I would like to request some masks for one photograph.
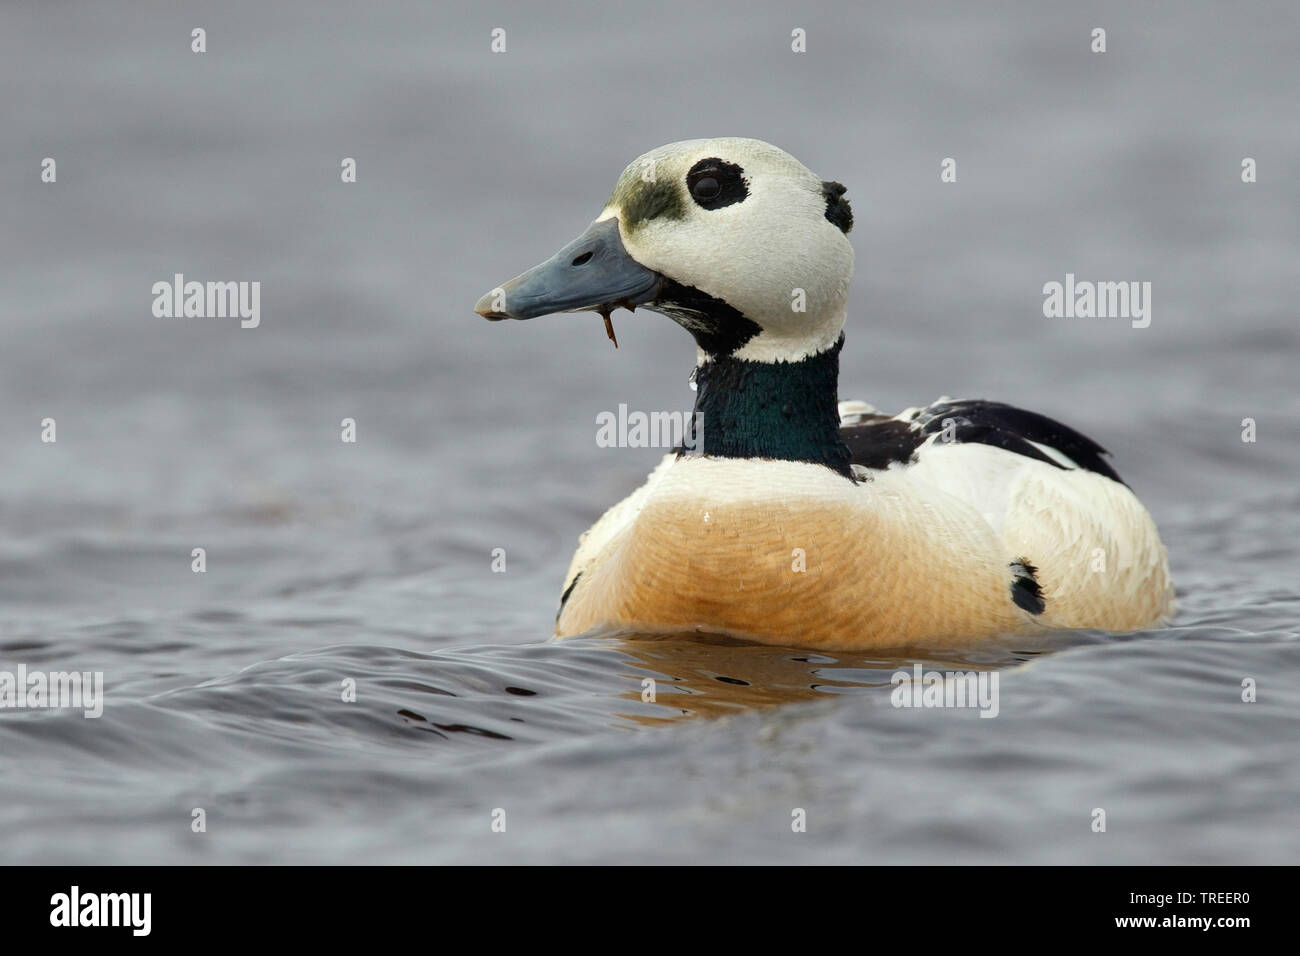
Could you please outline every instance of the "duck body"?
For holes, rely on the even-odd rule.
[[[562,637],[609,629],[655,632],[707,631],[782,645],[835,649],[966,646],[1000,636],[1069,628],[1127,631],[1160,624],[1172,614],[1172,588],[1164,549],[1150,515],[1110,466],[1098,444],[1048,417],[994,402],[942,400],[889,417],[862,402],[838,402],[838,364],[853,251],[844,238],[853,222],[840,185],[822,181],[787,154],[758,140],[720,139],[671,144],[632,163],[593,228],[546,263],[482,298],[477,311],[489,318],[528,318],[548,312],[641,305],[668,316],[691,332],[697,343],[695,441],[664,459],[641,487],[607,511],[581,538],[564,583],[555,634]]]
[[[655,632],[702,630],[773,643],[831,649],[970,645],[993,637],[1066,627],[1125,631],[1158,624],[1170,613],[1171,590],[1163,548],[1150,517],[1129,489],[1108,477],[1079,468],[1063,468],[982,443],[930,443],[911,462],[876,471],[858,466],[853,481],[810,462],[667,456],[642,487],[605,513],[582,538],[567,575],[555,632],[562,637],[608,628]]]

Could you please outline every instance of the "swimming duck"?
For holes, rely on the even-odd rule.
[[[1172,589],[1165,551],[1151,517],[1093,440],[1043,415],[991,401],[944,399],[892,415],[838,397],[838,368],[854,254],[847,236],[854,222],[844,185],[823,180],[782,149],[753,139],[721,138],[672,143],[642,155],[624,170],[603,210],[586,231],[551,258],[483,296],[475,310],[490,321],[587,310],[606,316],[619,307],[660,312],[686,329],[698,345],[695,408],[701,427],[694,446],[666,456],[641,487],[610,509],[582,536],[564,582],[555,633],[561,637],[608,629],[660,632],[707,631],[781,645],[848,650],[907,646],[956,647],[1006,635],[1075,628],[1128,631],[1160,624],[1172,614]]]

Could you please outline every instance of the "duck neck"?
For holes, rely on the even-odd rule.
[[[800,461],[823,465],[846,477],[852,478],[849,451],[840,436],[838,406],[838,358],[843,342],[842,334],[832,347],[795,361],[753,361],[727,355],[711,356],[696,368],[696,452],[709,457]]]

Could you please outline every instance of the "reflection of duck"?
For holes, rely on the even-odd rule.
[[[879,688],[886,694],[893,686],[893,674],[920,661],[926,667],[957,671],[990,670],[1024,661],[1024,653],[1005,650],[966,659],[958,655],[939,653],[918,657],[913,653],[873,657],[851,656],[745,642],[714,635],[685,633],[618,637],[617,650],[631,659],[634,668],[628,675],[636,684],[621,696],[643,702],[648,696],[647,678],[653,680],[653,702],[665,710],[661,717],[641,711],[620,715],[640,724],[658,724],[688,716],[712,717],[743,710],[825,698],[832,695]]]
[[[754,139],[715,139],[673,144],[648,153],[625,169],[607,206],[587,232],[548,261],[483,297],[476,309],[488,319],[526,319],[554,312],[641,306],[668,315],[692,333],[699,347],[696,411],[702,424],[698,454],[669,455],[640,489],[608,511],[583,537],[566,579],[556,633],[564,637],[605,626],[643,631],[704,630],[749,636],[769,643],[826,648],[968,644],[994,635],[1060,628],[1135,629],[1161,622],[1171,611],[1172,590],[1163,547],[1150,517],[1089,438],[1040,415],[992,402],[944,400],[890,417],[862,403],[837,404],[838,361],[854,252],[845,236],[854,221],[840,184],[822,181],[789,154]]]

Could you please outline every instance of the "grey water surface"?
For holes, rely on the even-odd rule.
[[[1300,393],[1297,377],[1300,174],[1300,10],[1292,3],[1006,4],[577,3],[4,3],[0,14],[0,669],[104,671],[105,713],[0,711],[0,863],[466,862],[1293,863],[1299,861]],[[947,395],[1008,400],[1062,419],[1100,441],[1155,516],[1169,549],[1181,609],[1171,628],[1129,635],[1063,634],[957,655],[938,649],[875,656],[607,634],[548,644],[561,580],[580,531],[643,478],[661,452],[596,446],[596,414],[617,408],[689,410],[693,342],[666,318],[618,312],[616,352],[593,314],[489,325],[471,312],[477,297],[581,233],[630,159],[663,142],[724,134],[768,139],[850,189],[857,259],[840,390],[892,410]],[[1000,715],[891,707],[890,675],[911,664],[999,673]],[[261,324],[153,316],[151,285],[173,277],[261,282]],[[1152,321],[1044,318],[1042,286],[1065,278],[1151,281]],[[357,159],[358,182],[340,182],[342,158]],[[957,159],[957,183],[939,182],[943,158]],[[190,52],[192,28],[206,29],[207,53]],[[1089,51],[1096,26],[1107,29],[1107,53]],[[1241,182],[1242,158],[1257,161],[1258,182]],[[57,182],[41,182],[42,158],[57,160]],[[642,702],[643,678],[658,680],[657,703]],[[791,52],[792,29],[806,29],[807,53]],[[357,442],[340,441],[342,419],[356,419]],[[40,441],[44,418],[57,421],[57,443]],[[506,52],[489,50],[494,27],[506,29]]]

